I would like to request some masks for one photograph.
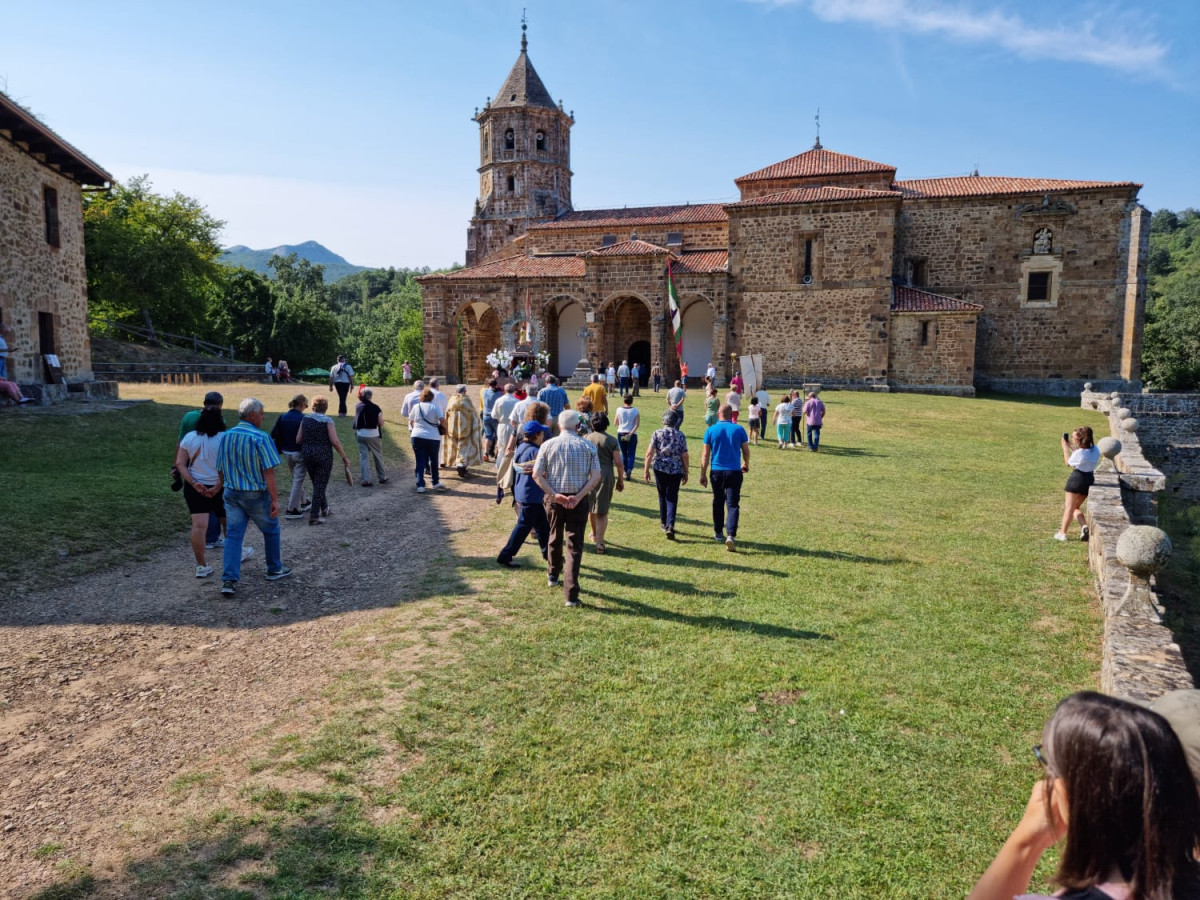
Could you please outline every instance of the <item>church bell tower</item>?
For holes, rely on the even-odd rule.
[[[474,117],[480,128],[480,187],[469,229],[465,265],[473,266],[535,224],[548,221],[571,209],[570,132],[575,117],[563,111],[562,103],[555,104],[527,56],[526,23],[522,22],[521,52],[501,88]]]

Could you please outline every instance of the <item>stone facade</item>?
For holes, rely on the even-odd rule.
[[[536,348],[550,351],[552,372],[569,376],[582,356],[597,366],[626,359],[661,365],[668,380],[679,375],[679,358],[666,296],[669,268],[680,299],[683,355],[694,378],[712,360],[723,382],[732,376],[732,354],[762,353],[767,386],[817,381],[829,387],[973,395],[976,386],[1018,392],[1060,394],[1077,393],[1088,380],[1107,389],[1138,390],[1148,231],[1136,184],[979,176],[897,182],[896,167],[830,151],[821,146],[736,179],[741,199],[732,203],[578,211],[570,209],[569,128],[575,119],[553,103],[529,61],[523,38],[521,53],[497,100],[475,116],[481,128],[480,195],[469,233],[466,270],[424,277],[426,370],[456,378],[474,378],[479,367],[465,352],[495,337],[467,335],[491,320],[463,310],[491,307],[508,347],[527,313],[533,316]]]
[[[82,212],[82,186],[109,182],[111,178],[21,107],[0,93],[0,319],[13,328],[8,361],[9,379],[32,386],[46,382],[43,354],[57,354],[67,382],[89,381],[92,377],[90,344],[87,325],[87,295]]]

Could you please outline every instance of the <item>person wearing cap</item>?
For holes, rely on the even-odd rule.
[[[745,430],[731,421],[733,412],[729,404],[723,404],[718,411],[719,423],[706,429],[703,439],[704,447],[702,452],[700,482],[702,487],[708,486],[710,463],[713,498],[712,511],[715,540],[724,542],[729,552],[734,552],[740,512],[740,495],[744,474],[749,472],[750,450]]]
[[[660,525],[669,540],[675,540],[675,524],[680,486],[688,481],[689,459],[686,438],[678,428],[683,416],[677,410],[669,408],[662,415],[663,427],[652,433],[645,455],[644,478],[646,483],[650,483],[652,470],[659,498]]]
[[[531,473],[535,459],[544,441],[550,434],[550,428],[536,421],[528,421],[521,428],[522,442],[518,447],[513,458],[514,483],[513,488],[514,498],[517,511],[517,522],[504,548],[500,551],[497,561],[499,565],[509,568],[520,567],[513,560],[531,531],[535,533],[540,547],[543,559],[547,558],[550,527],[544,505],[545,493],[532,477]]]
[[[580,414],[572,410],[564,410],[559,417],[560,434],[543,444],[535,459],[532,476],[546,494],[545,503],[551,533],[548,554],[548,586],[558,587],[560,572],[567,607],[580,607],[578,577],[583,555],[585,529],[590,509],[589,494],[601,480],[601,469],[595,446],[575,432]],[[567,545],[564,559],[564,540]]]
[[[176,448],[177,454],[179,445],[187,434],[195,431],[201,415],[205,409],[214,408],[220,413],[223,406],[223,395],[216,391],[210,391],[203,397],[203,408],[192,410],[184,414],[181,420]],[[224,545],[224,541],[220,519],[215,514],[210,514],[207,525],[205,536],[205,549],[221,549]],[[222,417],[220,432],[227,429]]]
[[[353,383],[353,379],[355,374],[353,369],[348,363],[344,354],[339,354],[336,363],[331,369],[330,374],[329,386],[331,391],[336,389],[339,399],[339,407],[338,416],[344,418],[347,414],[346,398]]]

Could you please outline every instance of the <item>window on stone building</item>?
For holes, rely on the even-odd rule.
[[[926,320],[920,322],[920,346],[928,346],[930,337],[930,321]]]
[[[539,151],[546,151],[546,138],[544,132],[540,130],[536,131],[536,149]]]
[[[814,281],[813,270],[813,239],[810,237],[804,239],[804,250],[802,276],[801,280],[803,284],[810,284]]]
[[[1048,271],[1035,271],[1029,273],[1027,285],[1026,302],[1049,302],[1051,294],[1052,273]]]
[[[515,192],[515,176],[509,175],[507,178],[507,189],[510,194]]]
[[[56,248],[60,247],[60,231],[57,190],[45,185],[43,192],[45,227],[45,235],[47,243],[51,246]]]
[[[602,246],[605,247],[616,245],[617,241],[616,235],[611,234],[607,234],[602,237]]]
[[[515,135],[513,129],[508,129],[505,133],[505,149],[510,150],[515,149]]]
[[[909,274],[909,284],[915,287],[925,287],[928,282],[928,265],[926,260],[913,258],[909,262],[910,269]]]
[[[682,245],[683,241],[683,234],[681,231],[667,232],[667,245],[669,246],[676,245],[674,246]]]

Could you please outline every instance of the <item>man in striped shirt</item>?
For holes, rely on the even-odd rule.
[[[218,490],[222,490],[226,513],[226,540],[223,559],[222,595],[234,595],[240,577],[242,543],[248,522],[252,520],[264,536],[268,579],[273,581],[290,576],[291,570],[282,564],[278,498],[276,484],[275,468],[281,461],[270,435],[260,429],[265,414],[262,403],[254,398],[246,398],[239,405],[239,423],[224,434],[217,452]]]
[[[550,539],[548,551],[548,586],[558,587],[560,572],[567,606],[580,607],[578,577],[584,548],[584,530],[588,520],[590,491],[600,482],[602,474],[595,445],[576,434],[579,413],[565,409],[559,416],[560,435],[543,443],[535,459],[532,474],[533,480],[545,493],[544,501],[550,526]],[[568,558],[564,561],[564,538]]]

